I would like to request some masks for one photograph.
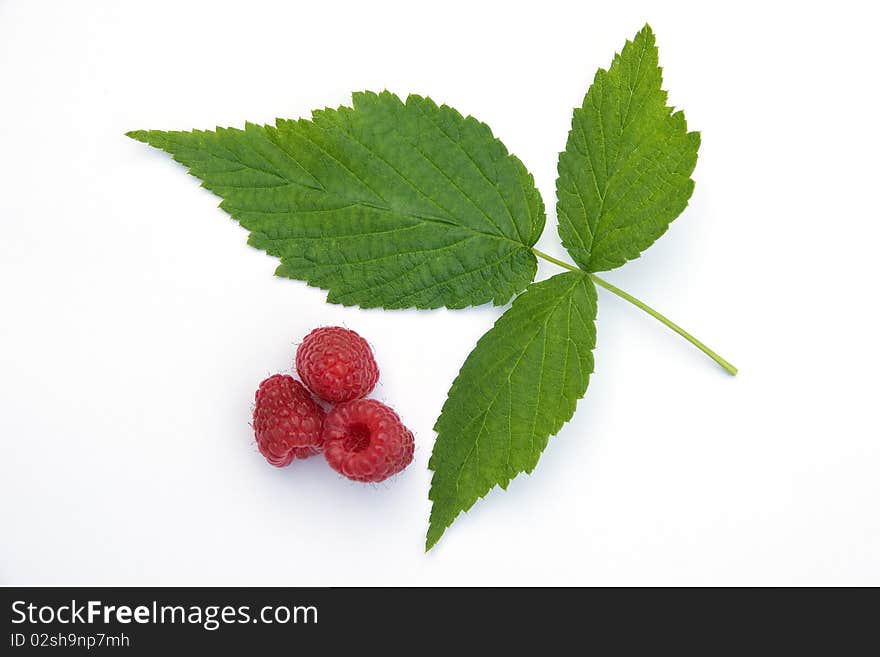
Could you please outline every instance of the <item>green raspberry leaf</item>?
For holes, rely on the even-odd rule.
[[[684,114],[668,106],[653,32],[647,24],[615,57],[609,70],[598,71],[581,107],[575,109],[566,147],[558,161],[557,204],[560,237],[576,263],[591,272],[610,270],[638,256],[666,231],[669,225],[686,207],[695,185],[690,177],[696,164],[700,138],[697,132],[688,132]]]
[[[549,440],[572,416],[577,402],[585,393],[593,366],[592,350],[595,345],[596,289],[588,276],[580,272],[560,274],[528,287],[480,340],[465,362],[451,388],[435,428],[438,434],[429,466],[434,472],[429,496],[433,503],[425,547],[430,550],[461,511],[465,511],[498,484],[504,489],[519,472],[532,472]]]
[[[544,229],[544,207],[531,175],[484,124],[428,99],[411,94],[404,102],[392,93],[353,93],[353,107],[315,111],[311,120],[278,120],[275,126],[246,125],[244,129],[187,132],[133,131],[128,136],[169,152],[224,201],[219,205],[251,232],[249,243],[282,260],[275,274],[328,290],[328,301],[350,306],[395,308],[458,308],[485,303],[503,304],[528,285],[536,273],[536,260],[530,249]]]

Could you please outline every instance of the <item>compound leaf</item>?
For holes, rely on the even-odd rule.
[[[548,441],[573,415],[577,401],[584,395],[593,366],[592,350],[595,345],[596,290],[591,280],[582,272],[560,274],[542,282],[530,285],[479,341],[468,357],[452,385],[435,429],[438,434],[429,466],[434,472],[429,496],[433,503],[426,545],[428,549],[435,544],[460,512],[467,510],[497,484],[503,488],[519,473],[532,471]]]
[[[581,107],[575,109],[566,147],[558,161],[557,204],[560,237],[573,258],[582,268],[595,272],[613,269],[638,256],[666,231],[670,223],[685,209],[695,184],[690,177],[696,164],[700,138],[697,132],[688,132],[684,114],[668,106],[653,32],[647,24],[615,57],[610,69],[598,71]]]
[[[364,307],[405,308],[463,307],[489,302],[503,304],[529,284],[536,271],[536,260],[530,249],[544,229],[544,207],[531,175],[491,132],[488,126],[428,99],[411,94],[405,102],[389,92],[378,93],[353,93],[353,106],[315,111],[311,120],[278,120],[274,126],[246,125],[244,129],[181,132],[133,131],[128,136],[169,152],[224,201],[219,205],[251,232],[248,243],[282,259],[276,275],[302,280],[328,291],[328,301]]]

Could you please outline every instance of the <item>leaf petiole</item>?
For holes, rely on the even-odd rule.
[[[631,303],[659,321],[695,346],[712,359],[731,375],[735,376],[738,372],[737,368],[703,343],[679,326],[643,302],[617,287],[594,274],[588,273],[592,280],[598,285]],[[538,257],[571,271],[584,271],[575,266],[553,257],[532,247],[532,252]]]

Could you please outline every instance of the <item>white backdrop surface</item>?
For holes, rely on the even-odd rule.
[[[877,417],[877,316],[878,172],[876,9],[871,3],[740,3],[728,9],[706,2],[523,3],[259,2],[4,2],[0,8],[0,584],[248,584],[273,585],[482,584],[880,584],[880,434]],[[321,290],[272,276],[276,261],[245,245],[246,233],[171,158],[122,136],[130,128],[187,129],[270,121],[348,102],[350,90],[420,92],[485,121],[533,173],[548,206],[548,227],[537,247],[563,258],[553,211],[556,156],[565,143],[572,107],[580,103],[593,75],[647,21],[655,28],[669,96],[703,137],[691,205],[649,253],[606,277],[656,307],[740,366],[735,379],[646,315],[600,289],[596,372],[572,422],[553,438],[536,471],[479,503],[425,556],[432,426],[461,362],[502,310],[368,311],[328,305]],[[269,373],[291,370],[296,343],[312,326],[346,324],[372,341],[383,373],[375,396],[395,407],[417,436],[416,462],[400,477],[372,488],[342,480],[318,458],[277,471],[257,454],[248,423],[254,388]]]

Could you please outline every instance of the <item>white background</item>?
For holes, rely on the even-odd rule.
[[[344,585],[399,584],[880,584],[880,435],[877,418],[878,163],[876,10],[863,3],[633,3],[332,2],[0,2],[0,583]],[[703,134],[695,193],[687,211],[644,257],[608,274],[608,279],[657,307],[741,367],[735,379],[652,319],[601,289],[595,375],[574,419],[553,439],[533,476],[522,476],[463,515],[429,555],[423,553],[433,423],[463,358],[502,310],[369,312],[325,304],[323,291],[272,276],[276,261],[245,245],[246,233],[169,157],[122,136],[128,129],[213,127],[307,115],[312,108],[342,104],[359,89],[421,92],[484,120],[533,173],[548,205],[548,226],[538,248],[565,257],[555,233],[554,188],[556,154],[564,147],[572,107],[579,104],[594,74],[648,20],[656,31],[670,99]],[[370,339],[383,372],[376,396],[395,407],[417,436],[416,460],[403,475],[380,486],[343,481],[318,458],[277,471],[258,456],[248,424],[254,388],[269,373],[290,370],[297,343],[310,327],[343,323]]]

